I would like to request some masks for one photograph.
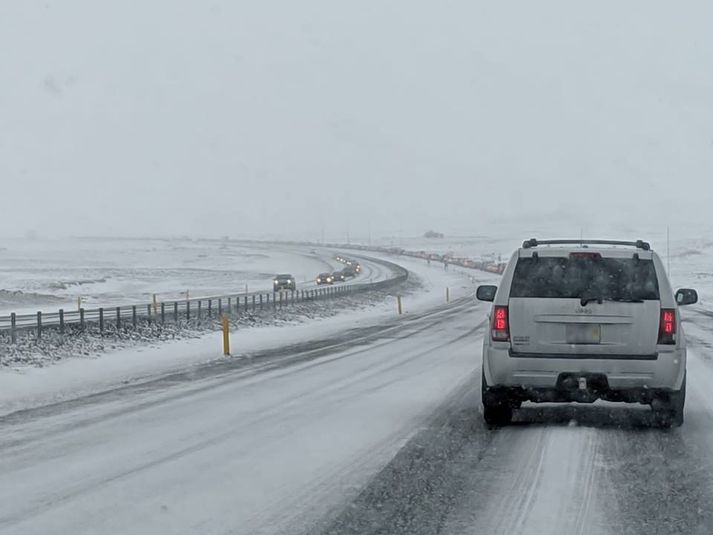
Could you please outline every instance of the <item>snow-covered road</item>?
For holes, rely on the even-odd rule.
[[[709,385],[713,383],[713,335],[709,312],[701,306],[684,312],[690,341],[688,402],[684,427],[667,431],[650,426],[649,408],[609,404],[553,406],[527,405],[517,412],[513,426],[492,431],[484,427],[479,411],[480,356],[485,308],[466,295],[447,305],[431,306],[407,314],[251,353],[252,359],[214,361],[156,379],[0,417],[0,533],[147,533],[512,534],[707,534],[713,532],[713,402]]]
[[[145,384],[3,418],[0,442],[0,530],[10,533],[154,533],[158,532],[243,533],[280,533],[309,526],[353,497],[429,419],[457,386],[470,384],[474,360],[473,349],[478,327],[473,302],[466,298],[455,304],[346,334],[337,341],[255,356],[252,363],[224,362],[203,369],[199,378],[192,374],[178,375]]]

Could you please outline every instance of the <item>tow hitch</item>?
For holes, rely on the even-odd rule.
[[[592,403],[601,397],[602,393],[608,391],[608,382],[606,376],[602,374],[572,373],[564,373],[559,375],[556,388],[563,397],[571,400],[583,403]]]

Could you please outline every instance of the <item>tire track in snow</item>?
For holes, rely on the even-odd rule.
[[[596,490],[599,480],[599,471],[596,467],[598,432],[594,429],[571,427],[522,427],[500,429],[483,459],[479,474],[486,484],[476,482],[468,494],[472,509],[464,501],[443,532],[448,533],[491,533],[497,535],[516,535],[608,533],[601,525],[601,511],[597,503]],[[483,500],[476,495],[490,497]]]

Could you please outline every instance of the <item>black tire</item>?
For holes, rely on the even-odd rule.
[[[482,392],[483,415],[485,421],[489,426],[494,427],[506,426],[511,423],[513,415],[513,409],[509,399],[501,393],[494,392],[486,383],[484,373],[482,375]]]
[[[686,392],[686,376],[685,376],[680,390],[669,394],[666,401],[653,410],[655,423],[659,426],[664,428],[679,427],[684,423],[684,411]]]

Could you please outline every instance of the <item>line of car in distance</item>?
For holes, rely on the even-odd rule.
[[[357,261],[348,259],[338,255],[335,259],[344,264],[344,269],[329,273],[325,272],[318,275],[316,279],[317,285],[332,284],[339,282],[344,282],[349,278],[354,278],[363,271],[361,266]],[[277,274],[273,279],[273,292],[286,291],[292,291],[296,290],[296,278],[291,274]]]
[[[345,257],[339,255],[336,256],[336,260],[344,264],[344,268],[341,270],[335,271],[331,273],[325,272],[318,275],[316,279],[317,285],[332,284],[339,282],[344,282],[349,278],[354,278],[363,271],[361,266],[357,261],[345,258]]]

